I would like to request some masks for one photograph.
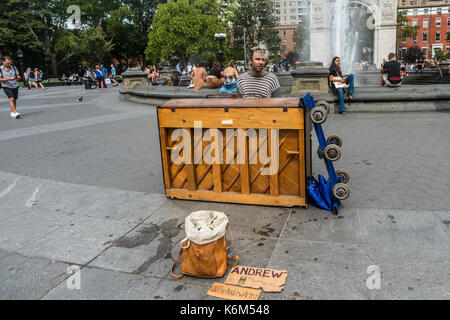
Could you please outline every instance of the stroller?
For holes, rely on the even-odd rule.
[[[97,89],[98,85],[96,79],[91,75],[92,76],[84,77],[83,76],[83,80],[85,88],[86,89]]]

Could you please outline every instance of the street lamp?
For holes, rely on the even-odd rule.
[[[219,42],[220,43],[220,47],[219,51],[220,59],[221,64],[223,64],[223,49],[222,51],[223,46],[223,42],[226,38],[226,34],[222,33],[216,33],[214,36]]]
[[[22,50],[19,48],[18,47],[17,56],[18,57],[21,71],[21,77],[24,79],[22,79],[25,86],[25,78],[23,76],[24,73],[22,60],[24,55]]]
[[[243,30],[244,49],[244,69],[247,69],[247,63],[246,46],[246,34],[247,30],[245,27]]]

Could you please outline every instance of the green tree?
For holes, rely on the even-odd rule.
[[[398,11],[397,16],[397,43],[405,42],[407,38],[411,38],[417,35],[420,28],[420,26],[409,26],[408,21],[409,23],[409,20],[406,15],[407,14],[403,11]]]
[[[165,4],[160,4],[154,18],[153,24],[149,34],[149,41],[145,52],[148,59],[153,63],[157,63],[161,58],[166,59],[179,59],[185,64],[190,57],[195,55],[206,61],[211,61],[217,58],[218,52],[220,48],[220,43],[214,39],[214,33],[222,33],[226,32],[226,26],[224,21],[220,18],[221,8],[220,4],[213,0],[170,0]]]
[[[266,43],[271,54],[277,55],[279,50],[280,40],[278,33],[275,29],[277,22],[274,12],[273,5],[273,1],[269,0],[260,0],[256,1],[252,0],[236,0],[236,4],[233,9],[233,13],[231,17],[231,22],[233,26],[233,52],[236,56],[236,58],[243,58],[243,52],[241,56],[244,39],[244,28],[247,30],[245,34],[248,48],[250,48],[262,41]]]

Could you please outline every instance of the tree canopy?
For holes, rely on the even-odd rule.
[[[216,0],[170,0],[165,4],[159,5],[155,15],[153,25],[149,33],[149,39],[146,51],[147,58],[153,63],[158,63],[160,59],[178,59],[185,63],[192,57],[196,56],[200,59],[206,61],[210,61],[218,58],[217,55],[222,44],[214,38],[215,33],[224,33],[227,31],[225,21],[220,18],[221,6]]]

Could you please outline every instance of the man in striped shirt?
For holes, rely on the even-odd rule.
[[[268,59],[268,55],[266,51],[260,48],[255,48],[250,59],[251,70],[245,73],[238,78],[238,92],[245,98],[277,98],[281,97],[280,85],[277,76],[264,70]]]

